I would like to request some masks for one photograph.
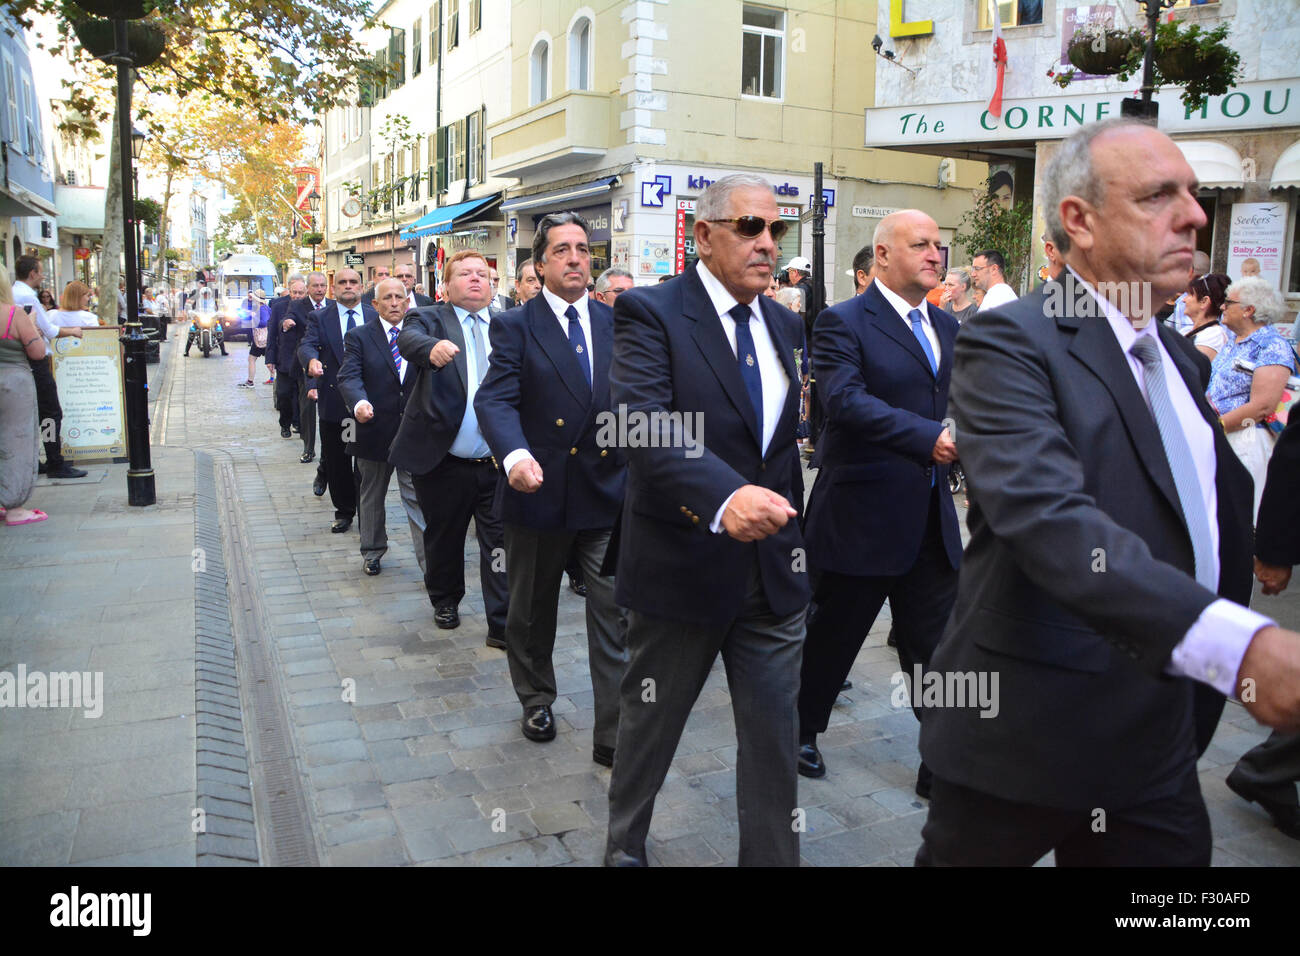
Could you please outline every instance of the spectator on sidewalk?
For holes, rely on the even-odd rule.
[[[68,283],[63,292],[57,309],[48,313],[48,317],[53,325],[60,328],[71,327],[98,327],[100,323],[97,315],[89,310],[91,291],[89,287],[77,280]]]
[[[71,466],[64,461],[61,450],[61,425],[63,414],[48,355],[54,338],[64,336],[82,337],[81,328],[71,326],[59,328],[50,322],[36,295],[43,278],[41,262],[37,257],[26,255],[18,258],[15,264],[16,281],[12,288],[13,302],[28,311],[45,341],[45,351],[39,359],[32,359],[30,363],[37,394],[38,410],[46,456],[44,471],[49,477],[67,479],[85,477],[86,471]]]
[[[1183,333],[1211,362],[1228,341],[1228,330],[1220,322],[1227,290],[1232,280],[1224,274],[1206,274],[1193,279],[1185,291],[1185,313],[1191,321]]]
[[[976,286],[984,293],[978,311],[983,312],[1016,301],[1018,297],[1015,292],[1005,279],[1006,260],[1000,251],[990,249],[977,254],[972,261],[971,273]]]
[[[37,431],[37,391],[28,361],[44,360],[46,345],[31,316],[16,306],[8,278],[0,270],[0,320],[4,327],[0,340],[0,515],[9,526],[41,522],[48,517],[44,512],[21,507],[28,501],[36,481],[38,452]]]
[[[957,320],[960,325],[976,314],[979,306],[969,297],[972,281],[969,271],[963,268],[953,268],[948,270],[943,282],[944,294],[939,305]]]
[[[248,359],[248,379],[238,387],[251,388],[255,387],[256,364],[258,357],[267,357],[268,331],[267,327],[270,319],[270,310],[266,300],[266,293],[261,288],[251,291],[245,305],[249,317],[250,339],[250,349]],[[274,380],[273,361],[267,365],[271,376],[265,384],[272,384]]]

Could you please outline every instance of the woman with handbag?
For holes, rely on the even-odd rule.
[[[266,355],[270,311],[264,290],[259,288],[250,293],[246,307],[248,311],[251,333],[251,343],[248,361],[248,379],[238,387],[251,388],[255,386],[254,376],[257,359]],[[274,382],[273,372],[267,383]]]
[[[1296,371],[1296,357],[1292,346],[1271,325],[1285,314],[1281,297],[1263,278],[1247,277],[1232,283],[1226,290],[1222,320],[1229,332],[1228,340],[1213,361],[1207,397],[1218,413],[1229,442],[1254,479],[1254,514],[1258,511],[1274,439],[1264,422],[1278,408],[1288,377]],[[1254,371],[1237,368],[1239,360]]]
[[[48,516],[43,511],[23,508],[33,490],[38,472],[37,394],[29,359],[45,359],[45,343],[32,319],[23,308],[15,308],[13,294],[7,274],[0,268],[0,516],[9,527],[45,521]]]

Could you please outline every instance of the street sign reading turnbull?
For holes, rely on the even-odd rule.
[[[997,142],[1063,138],[1085,124],[1121,115],[1121,101],[1130,93],[1121,91],[1109,93],[1053,96],[1005,101],[1002,120],[990,115],[984,102],[947,103],[866,109],[865,114],[865,147],[898,146],[919,147],[931,144]],[[1159,103],[1159,128],[1170,134],[1292,126],[1300,124],[1300,85],[1292,81],[1265,81],[1241,84],[1226,95],[1210,97],[1200,110],[1188,110],[1181,102],[1178,88],[1159,91],[1155,98]]]

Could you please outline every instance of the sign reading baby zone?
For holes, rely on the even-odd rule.
[[[1275,289],[1280,289],[1283,266],[1283,250],[1285,245],[1288,202],[1266,202],[1262,203],[1233,203],[1231,211],[1227,272],[1234,280],[1252,272],[1262,277]]]
[[[121,350],[118,327],[86,328],[82,338],[62,337],[55,340],[53,350],[54,372],[63,413],[61,435],[63,456],[75,463],[109,460],[124,461],[127,453],[126,444]]]

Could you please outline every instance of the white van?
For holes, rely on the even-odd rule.
[[[218,265],[217,291],[218,307],[226,340],[239,336],[251,341],[252,318],[249,309],[249,295],[260,288],[265,295],[267,304],[274,298],[277,280],[275,266],[268,257],[248,252],[239,252],[230,255]]]

